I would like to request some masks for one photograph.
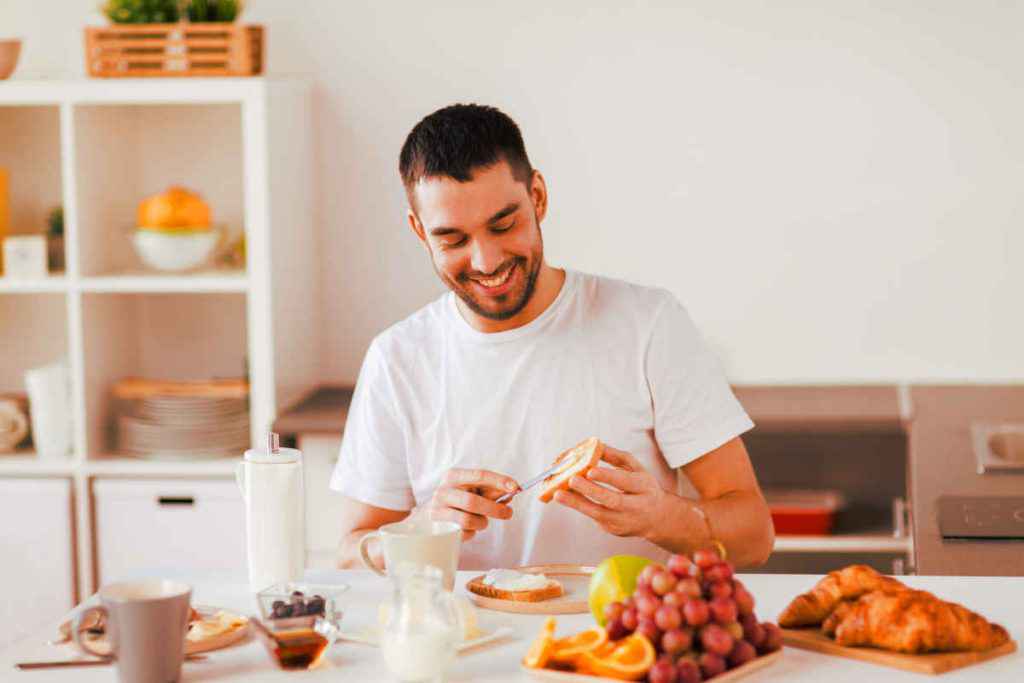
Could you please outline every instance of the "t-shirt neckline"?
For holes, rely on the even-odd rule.
[[[447,294],[447,309],[452,320],[452,324],[457,334],[464,338],[475,342],[488,344],[505,342],[515,340],[536,332],[557,314],[574,291],[578,281],[578,273],[565,267],[565,279],[556,297],[539,316],[525,325],[512,329],[499,332],[483,332],[475,329],[463,317],[458,308],[456,300],[456,295],[453,291]]]

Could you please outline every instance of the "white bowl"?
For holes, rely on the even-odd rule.
[[[132,235],[132,242],[139,257],[144,264],[157,270],[177,272],[190,270],[204,265],[210,258],[219,241],[219,231],[215,230],[187,233],[163,233],[150,230],[138,229]]]

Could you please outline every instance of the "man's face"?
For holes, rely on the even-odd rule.
[[[413,188],[414,212],[410,212],[410,222],[430,252],[434,268],[441,280],[476,314],[492,320],[506,320],[521,312],[531,298],[543,260],[543,244],[538,222],[543,216],[543,181],[536,173],[529,186],[515,178],[509,165],[503,160],[491,166],[474,170],[471,181],[463,183],[447,177],[423,178]]]

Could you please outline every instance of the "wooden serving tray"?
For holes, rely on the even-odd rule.
[[[982,652],[955,652],[922,654],[914,655],[894,652],[868,647],[852,647],[839,645],[815,627],[799,629],[781,629],[784,643],[794,647],[868,662],[880,665],[914,672],[934,675],[976,664],[1015,652],[1018,647],[1012,640],[1004,645]]]
[[[536,669],[522,666],[521,670],[535,679],[566,683],[603,683],[614,679],[551,669]],[[727,683],[746,676],[776,662],[782,655],[784,651],[780,650],[773,653],[759,657],[741,666],[718,675],[713,680],[717,683]]]
[[[572,564],[547,564],[513,568],[521,573],[544,573],[547,577],[556,579],[563,586],[563,595],[539,602],[526,602],[485,597],[469,591],[468,597],[479,607],[499,611],[524,614],[577,614],[589,612],[589,581],[596,567]],[[481,581],[485,575],[479,575],[467,582],[467,592],[469,584]]]

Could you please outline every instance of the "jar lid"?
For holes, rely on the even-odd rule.
[[[244,461],[262,464],[285,464],[299,462],[301,459],[301,450],[290,448],[281,448],[275,453],[271,453],[263,449],[251,449],[246,451],[244,455]]]
[[[298,449],[284,448],[280,448],[279,443],[279,435],[275,433],[271,432],[268,436],[267,446],[266,450],[258,449],[251,449],[246,451],[244,457],[245,461],[263,464],[284,464],[298,462],[301,458],[301,453]]]

